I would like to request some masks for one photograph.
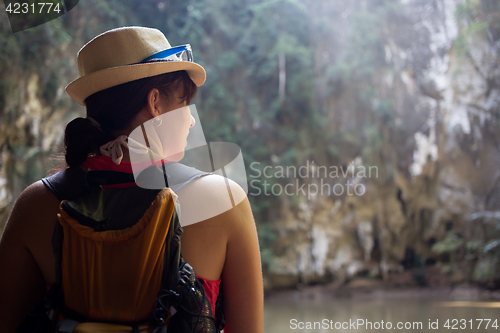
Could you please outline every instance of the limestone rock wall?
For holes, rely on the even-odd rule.
[[[500,40],[490,31],[482,38],[476,35],[468,39],[472,47],[466,53],[460,53],[455,42],[465,28],[456,18],[457,5],[463,1],[451,0],[426,1],[406,0],[402,2],[412,15],[412,42],[397,40],[397,31],[388,31],[384,46],[387,68],[380,71],[378,89],[394,100],[396,107],[396,123],[403,127],[403,136],[394,132],[389,133],[382,150],[379,167],[380,177],[376,179],[362,179],[368,191],[362,196],[316,197],[311,200],[303,197],[298,211],[287,210],[274,225],[278,239],[273,245],[275,257],[270,266],[266,281],[268,288],[329,281],[347,281],[359,275],[386,278],[391,274],[417,267],[424,267],[436,263],[449,275],[452,282],[471,281],[488,284],[500,280],[499,260],[492,258],[486,259],[472,249],[473,239],[482,242],[488,238],[484,220],[471,218],[472,214],[485,211],[497,211],[500,207],[500,154],[499,150],[500,72],[499,60]],[[456,242],[453,255],[433,251],[433,245],[453,236]],[[352,95],[345,94],[335,102],[336,109],[341,107]],[[482,276],[480,269],[490,270]],[[289,206],[285,197],[283,206]]]

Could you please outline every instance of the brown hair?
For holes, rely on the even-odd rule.
[[[86,118],[76,118],[66,126],[64,143],[66,148],[65,159],[68,166],[78,166],[90,156],[98,153],[100,146],[114,139],[112,134],[114,131],[126,129],[134,118],[147,103],[147,95],[151,89],[156,88],[169,99],[174,92],[181,91],[181,97],[188,105],[197,92],[197,87],[190,78],[186,71],[177,71],[134,81],[115,86],[98,92],[86,98],[87,115],[93,118],[100,124],[100,128]]]

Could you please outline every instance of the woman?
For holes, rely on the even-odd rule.
[[[197,89],[205,81],[205,72],[202,67],[192,61],[189,47],[172,48],[162,33],[154,28],[126,27],[104,32],[85,45],[78,54],[79,78],[68,85],[66,89],[69,95],[79,103],[87,107],[87,118],[78,118],[67,125],[65,136],[67,165],[84,169],[126,168],[131,162],[126,136],[146,122],[156,121],[159,116],[178,113],[179,136],[185,135],[195,122],[185,111]],[[182,249],[184,260],[192,266],[199,277],[211,283],[223,280],[225,324],[225,332],[263,332],[263,293],[260,257],[255,225],[246,195],[240,187],[218,175],[210,174],[195,179],[177,193],[180,199],[185,227],[182,237]],[[42,298],[47,286],[55,283],[55,261],[51,241],[60,202],[41,180],[27,188],[19,197],[8,220],[0,244],[0,325],[3,333],[15,332],[26,313],[33,309]],[[233,208],[229,209],[213,209],[225,205],[229,185],[232,195]],[[183,157],[174,146],[174,153],[169,154],[173,160]],[[200,192],[203,196],[203,202],[191,199],[200,197]],[[185,136],[178,141],[185,142]],[[209,212],[200,215],[201,210]]]

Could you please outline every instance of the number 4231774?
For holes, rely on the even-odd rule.
[[[11,14],[26,14],[30,13],[37,14],[47,13],[48,14],[52,12],[60,13],[61,10],[59,2],[54,5],[51,1],[46,3],[9,3],[5,11]]]
[[[465,329],[470,328],[471,330],[476,329],[488,329],[488,327],[496,329],[499,327],[496,318],[493,322],[492,319],[477,319],[473,320],[473,319],[468,320],[464,319],[448,319],[444,325],[445,328],[450,329]]]

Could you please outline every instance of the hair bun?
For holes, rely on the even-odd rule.
[[[73,120],[66,126],[65,133],[65,144],[66,150],[65,159],[68,166],[77,166],[83,163],[91,153],[95,153],[99,148],[102,145],[111,140],[111,138],[106,134],[89,119],[80,117]]]

